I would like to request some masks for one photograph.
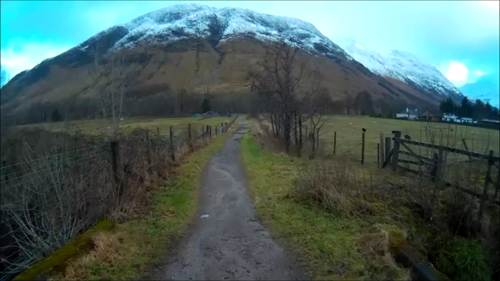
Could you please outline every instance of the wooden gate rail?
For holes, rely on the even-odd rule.
[[[487,201],[500,205],[500,201],[494,200],[498,197],[500,188],[500,170],[498,173],[496,182],[493,182],[492,175],[492,167],[499,168],[500,156],[494,156],[494,152],[490,150],[489,154],[485,154],[469,151],[464,139],[463,142],[466,150],[412,140],[408,138],[401,138],[401,131],[393,131],[393,138],[385,138],[385,146],[383,140],[383,135],[380,136],[381,142],[378,147],[385,147],[385,154],[380,168],[385,168],[390,162],[393,171],[400,170],[414,174],[429,173],[432,181],[456,188],[461,191],[480,198],[480,209],[477,217],[481,217]],[[482,194],[445,182],[444,178],[445,158],[445,152],[455,153],[465,155],[469,157],[468,162],[472,161],[473,157],[479,160],[487,160],[487,168],[483,190]],[[430,148],[437,150],[431,158],[417,154],[407,145],[413,145]],[[409,167],[405,167],[399,164],[401,163],[426,166],[422,171],[418,171]],[[492,182],[496,188],[494,196],[488,195],[488,188]],[[418,161],[402,159],[398,159],[400,154],[409,156],[414,158]],[[394,145],[391,150],[391,141],[393,141]]]

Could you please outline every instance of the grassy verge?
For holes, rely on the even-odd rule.
[[[159,262],[166,252],[178,238],[182,237],[197,209],[199,183],[203,168],[212,155],[217,151],[221,149],[226,139],[231,136],[234,128],[228,134],[215,140],[212,144],[187,157],[185,161],[178,169],[176,178],[153,190],[150,195],[150,210],[148,214],[141,217],[121,224],[117,224],[114,233],[100,233],[94,237],[94,250],[89,253],[70,262],[64,273],[52,276],[52,280],[73,280],[77,279],[94,280],[105,280],[138,279],[146,274],[149,265]]]
[[[306,261],[312,278],[319,280],[373,280],[408,279],[408,271],[396,267],[392,267],[358,251],[357,242],[360,237],[374,223],[372,221],[330,213],[296,201],[290,197],[291,188],[296,184],[299,168],[306,164],[300,160],[265,152],[251,135],[245,135],[242,141],[242,155],[247,171],[251,193],[254,200],[257,212],[265,225],[269,227],[274,237],[301,256]]]

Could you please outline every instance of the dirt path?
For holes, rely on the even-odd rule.
[[[247,129],[243,129],[227,140],[222,151],[213,156],[204,172],[200,197],[200,203],[197,216],[191,230],[172,257],[168,265],[161,269],[155,277],[159,279],[180,280],[303,280],[305,276],[300,269],[294,266],[294,261],[288,257],[283,249],[273,241],[269,233],[261,224],[256,217],[253,204],[247,192],[243,169],[239,156],[240,139]]]

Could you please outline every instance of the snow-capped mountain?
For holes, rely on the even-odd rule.
[[[384,56],[370,49],[363,44],[354,40],[340,40],[336,42],[349,54],[356,60],[372,71],[380,75],[397,79],[407,83],[414,84],[427,90],[444,96],[453,95],[462,95],[460,91],[438,70],[433,66],[425,63],[420,60],[414,55],[407,52],[395,50]]]
[[[473,83],[468,83],[460,87],[461,92],[468,97],[474,100],[479,99],[485,102],[488,102],[495,107],[499,107],[500,92],[500,88],[498,82],[498,76],[494,74],[482,75],[478,80]]]
[[[131,48],[143,45],[165,45],[179,40],[200,37],[208,38],[214,46],[234,37],[251,36],[262,41],[277,41],[282,38],[288,43],[314,54],[320,54],[329,57],[334,57],[340,55],[348,59],[352,58],[318,30],[310,23],[294,18],[270,15],[241,8],[217,8],[196,4],[182,4],[172,6],[145,14],[123,25],[127,34],[115,43],[109,50],[113,51],[124,48]],[[89,47],[89,43],[85,42],[76,47],[85,50]]]
[[[55,108],[67,102],[77,108],[81,102],[92,104],[100,95],[88,77],[90,69],[94,69],[95,55],[102,56],[103,69],[112,61],[108,55],[117,54],[121,61],[116,66],[126,77],[126,94],[136,101],[130,107],[138,112],[141,102],[149,104],[154,96],[169,102],[161,108],[172,105],[168,98],[174,92],[184,92],[196,96],[208,87],[226,103],[247,105],[242,98],[250,95],[249,71],[266,55],[267,47],[280,40],[297,47],[299,51],[295,63],[303,66],[308,70],[318,69],[323,78],[323,87],[329,91],[332,100],[342,100],[366,91],[373,96],[380,111],[409,105],[430,108],[437,106],[449,87],[434,70],[410,55],[396,52],[384,57],[360,45],[345,50],[325,36],[311,24],[298,19],[265,14],[241,8],[217,8],[194,4],[182,4],[150,12],[123,25],[116,25],[93,36],[66,52],[42,62],[32,69],[19,73],[2,88],[1,111],[11,110],[25,115],[27,120],[42,114],[28,114],[34,111],[20,100],[30,100],[30,107],[46,110],[51,107],[45,103],[53,103]],[[90,109],[90,104],[79,111],[68,109],[76,114],[71,118],[84,118]],[[305,74],[301,82],[305,85],[310,82],[311,77]],[[387,80],[384,76],[397,78]],[[51,112],[44,112],[45,116],[49,116]]]

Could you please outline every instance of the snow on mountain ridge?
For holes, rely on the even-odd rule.
[[[181,4],[150,12],[122,25],[130,32],[115,44],[111,51],[123,48],[130,48],[142,43],[155,44],[161,45],[198,36],[206,37],[215,32],[219,32],[221,36],[217,39],[219,43],[236,36],[251,35],[260,40],[267,41],[276,41],[283,38],[288,44],[293,45],[314,54],[321,54],[331,58],[340,55],[350,60],[354,59],[324,35],[310,23],[295,18],[271,15],[265,14],[242,8],[215,8],[204,5],[194,4]],[[212,30],[218,27],[222,30]]]
[[[433,66],[425,63],[420,60],[413,54],[404,51],[394,50],[384,57],[378,53],[368,48],[364,45],[354,40],[341,40],[339,45],[356,60],[372,71],[380,75],[391,77],[406,82],[412,82],[427,90],[434,90],[441,95],[450,95],[448,94],[463,95],[442,73]],[[358,48],[360,44],[363,48]]]

